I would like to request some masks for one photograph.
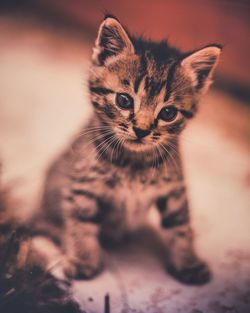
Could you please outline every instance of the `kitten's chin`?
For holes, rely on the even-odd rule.
[[[152,149],[152,144],[150,144],[142,140],[136,139],[132,139],[134,140],[126,140],[123,144],[124,147],[128,150],[132,152],[143,152],[148,151]]]

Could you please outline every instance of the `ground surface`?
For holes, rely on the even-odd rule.
[[[102,312],[105,293],[109,293],[113,313],[127,312],[148,313],[250,313],[250,180],[249,143],[250,137],[249,120],[250,116],[249,107],[217,91],[211,91],[204,100],[197,118],[192,123],[183,136],[183,156],[192,210],[193,225],[195,230],[198,253],[212,266],[213,278],[211,283],[203,287],[187,287],[180,284],[167,275],[153,252],[155,244],[153,237],[148,231],[140,232],[133,242],[111,254],[107,254],[107,270],[93,281],[74,283],[74,296],[79,300],[86,312]],[[0,25],[0,156],[4,164],[3,173],[4,183],[14,185],[13,195],[18,198],[20,205],[15,213],[21,217],[32,210],[39,197],[44,171],[52,158],[60,151],[88,117],[90,111],[86,89],[87,63],[90,53],[88,42],[65,31],[58,32],[48,27],[42,28],[31,21],[25,22],[1,17]]]

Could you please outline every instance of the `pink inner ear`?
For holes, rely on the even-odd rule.
[[[203,68],[212,68],[215,64],[222,50],[218,47],[214,46],[212,47],[207,47],[197,51],[186,57],[182,62],[182,66],[187,67],[198,68],[196,69]]]
[[[101,48],[109,50],[109,51],[114,53],[119,52],[123,50],[125,46],[125,43],[122,38],[116,26],[108,26],[104,25],[101,32],[99,42],[99,44]]]
[[[206,80],[209,86],[209,79],[216,64],[221,51],[220,47],[214,46],[210,46],[212,47],[207,47],[197,51],[193,53],[184,59],[181,63],[182,67],[185,68],[186,71],[191,78],[197,90],[201,89],[202,88],[206,86]]]
[[[133,45],[128,36],[126,32],[118,20],[113,18],[109,17],[104,20],[99,29],[98,36],[96,41],[96,45],[94,50],[93,59],[94,60],[98,59],[99,63],[103,64],[106,59],[111,56],[115,56],[117,55],[126,49],[131,52],[135,51],[134,50]]]

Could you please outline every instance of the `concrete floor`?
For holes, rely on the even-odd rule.
[[[250,164],[249,160],[250,144],[250,108],[225,94],[212,90],[203,100],[198,116],[192,122],[183,135],[182,149],[190,200],[192,207],[192,220],[196,235],[196,242],[199,253],[211,266],[213,273],[213,281],[204,287],[187,287],[178,283],[165,273],[158,259],[154,253],[155,241],[149,230],[138,233],[135,240],[111,254],[107,253],[107,268],[100,276],[91,281],[75,283],[73,288],[74,294],[88,313],[103,312],[104,296],[109,293],[112,313],[128,312],[145,313],[250,313]],[[12,194],[18,201],[18,209],[13,213],[21,219],[31,212],[39,197],[45,169],[51,160],[66,144],[88,117],[91,110],[88,101],[86,82],[88,63],[91,50],[88,41],[65,30],[58,31],[47,26],[42,27],[34,21],[0,17],[0,157],[3,162],[3,184],[12,186]]]

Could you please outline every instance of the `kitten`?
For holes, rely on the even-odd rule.
[[[180,281],[189,284],[203,284],[210,280],[210,273],[207,265],[195,253],[189,215],[188,203],[179,150],[179,136],[188,121],[195,115],[200,98],[208,88],[211,82],[211,77],[221,51],[221,45],[210,45],[190,53],[183,53],[171,47],[164,41],[159,43],[133,37],[127,32],[116,18],[108,15],[101,24],[95,44],[89,78],[90,99],[94,109],[93,116],[69,149],[55,161],[48,172],[40,214],[34,221],[35,229],[33,243],[34,247],[44,246],[43,262],[49,262],[52,255],[56,255],[60,246],[65,256],[63,263],[64,273],[71,278],[91,278],[102,269],[103,261],[100,238],[118,241],[129,231],[136,229],[143,221],[150,207],[154,204],[161,217],[161,231],[164,242],[165,265],[167,270]],[[56,246],[52,246],[51,238]]]

